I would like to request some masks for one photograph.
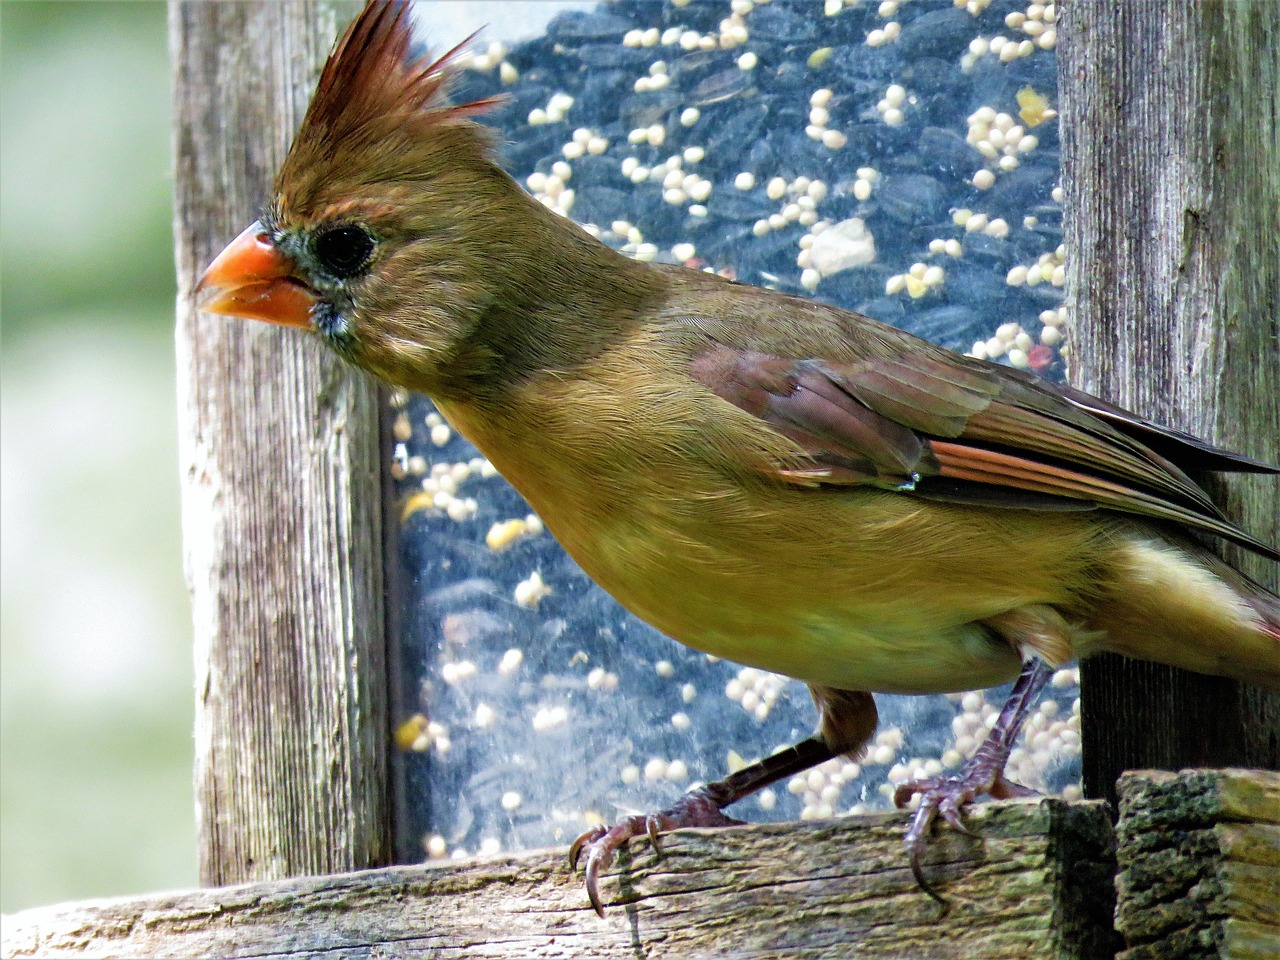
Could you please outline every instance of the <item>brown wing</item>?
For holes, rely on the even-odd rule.
[[[1225,538],[1278,560],[1280,553],[1231,524],[1173,460],[1184,452],[1189,463],[1229,469],[1278,470],[1151,424],[1075,390],[1069,394],[1028,374],[930,347],[855,362],[788,358],[731,345],[714,337],[712,321],[691,321],[707,337],[706,346],[693,358],[693,377],[727,401],[747,411],[800,446],[810,461],[797,467],[779,467],[777,475],[786,482],[805,485],[873,485],[931,499],[1015,508],[1056,509],[1107,509],[1178,522]],[[1161,453],[1142,441],[1155,437]]]
[[[1259,473],[1275,473],[1280,471],[1276,466],[1208,443],[1190,434],[1144,420],[1124,409],[1094,396],[1067,386],[1060,386],[1059,390],[1068,401],[1105,420],[1121,431],[1136,438],[1153,450],[1171,457],[1189,469]]]

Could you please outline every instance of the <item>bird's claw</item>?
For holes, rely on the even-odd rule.
[[[929,883],[924,874],[921,859],[925,851],[930,826],[939,814],[955,829],[971,836],[976,834],[962,820],[959,812],[963,804],[969,802],[974,796],[973,790],[959,778],[945,779],[910,780],[895,789],[894,804],[900,808],[906,805],[913,795],[920,794],[921,802],[904,837],[904,844],[908,854],[911,871],[921,889],[944,908],[948,906],[947,900]]]
[[[583,850],[590,844],[603,837],[608,829],[602,825],[595,825],[577,837],[570,846],[568,853],[568,862],[571,871],[576,871],[579,858]]]
[[[612,827],[597,825],[584,832],[571,845],[568,855],[570,869],[576,871],[580,859],[585,852],[585,860],[583,865],[586,890],[592,907],[600,917],[604,918],[604,909],[598,893],[598,880],[600,872],[608,867],[612,862],[616,851],[633,837],[643,835],[647,832],[648,816],[636,815],[627,817]]]
[[[926,849],[930,826],[939,815],[955,830],[966,835],[976,837],[981,835],[965,823],[961,815],[961,810],[978,796],[988,795],[999,799],[1035,795],[1036,791],[1005,779],[1002,772],[983,762],[971,762],[960,774],[946,778],[929,778],[907,781],[896,788],[893,799],[896,806],[902,808],[916,795],[920,795],[920,803],[904,838],[912,873],[920,887],[943,907],[949,905],[945,900],[924,877],[921,859]]]
[[[647,837],[656,854],[661,855],[660,834],[683,827],[713,827],[741,825],[742,821],[726,816],[711,796],[700,790],[688,794],[667,810],[656,813],[627,816],[612,826],[597,825],[584,832],[571,845],[568,854],[570,870],[576,870],[580,859],[585,855],[583,862],[585,887],[592,907],[600,917],[604,918],[604,908],[598,892],[599,874],[612,863],[615,853],[632,838]]]

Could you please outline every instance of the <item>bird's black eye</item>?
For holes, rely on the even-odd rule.
[[[332,276],[342,279],[350,278],[362,272],[371,259],[375,244],[374,240],[366,230],[357,226],[343,226],[326,230],[316,235],[312,243],[313,253],[320,266]]]

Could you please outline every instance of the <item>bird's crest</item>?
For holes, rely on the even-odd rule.
[[[302,127],[322,134],[323,138],[341,140],[369,119],[416,115],[438,122],[478,113],[500,102],[501,98],[489,98],[452,106],[442,100],[445,89],[458,70],[457,56],[476,35],[472,35],[438,58],[410,58],[412,29],[409,0],[371,0],[338,41],[324,67]]]
[[[350,193],[355,183],[417,179],[422,168],[421,152],[447,135],[455,162],[464,148],[486,154],[493,139],[489,130],[465,119],[505,100],[500,96],[452,105],[444,98],[446,88],[460,70],[459,55],[471,37],[436,59],[412,53],[412,26],[409,0],[371,0],[338,41],[324,66],[308,110],[274,182],[278,207],[313,212],[315,203],[333,203],[333,194]]]

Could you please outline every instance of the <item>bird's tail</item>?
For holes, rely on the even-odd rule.
[[[1154,660],[1202,673],[1225,676],[1266,688],[1280,690],[1280,598],[1194,541],[1161,536],[1148,529],[1121,541],[1107,572],[1107,586],[1088,627],[1102,631],[1106,638],[1103,649],[1142,659]]]
[[[1220,557],[1207,550],[1203,550],[1198,557],[1199,561],[1209,568],[1214,574],[1232,587],[1237,593],[1255,612],[1259,628],[1280,645],[1280,597],[1232,566]]]

